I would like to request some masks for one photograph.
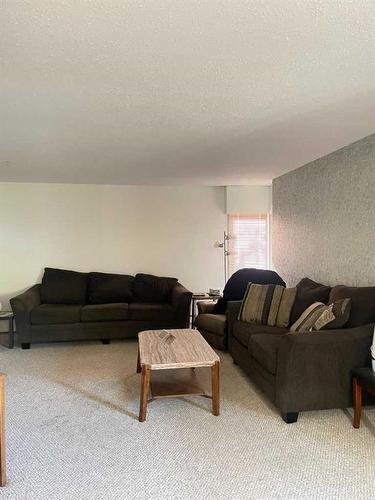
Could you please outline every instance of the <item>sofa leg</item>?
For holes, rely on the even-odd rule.
[[[297,422],[298,418],[299,412],[282,412],[282,417],[284,421],[288,424],[294,423]]]
[[[28,349],[30,349],[30,343],[21,343],[21,348],[25,350]]]
[[[102,344],[106,345],[110,344],[110,339],[101,339]]]

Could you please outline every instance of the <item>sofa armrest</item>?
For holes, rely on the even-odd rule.
[[[284,413],[327,408],[347,407],[351,405],[351,370],[356,367],[370,366],[370,346],[375,325],[371,324],[349,329],[325,330],[314,332],[289,333],[284,335],[278,353],[276,384],[276,404]]]
[[[10,302],[14,316],[16,325],[17,337],[20,342],[31,342],[30,323],[30,312],[41,303],[40,298],[40,284],[36,284],[21,294],[11,299]]]
[[[241,307],[242,301],[229,301],[227,304],[226,316],[227,318],[228,343],[228,351],[231,352],[232,336],[233,327],[234,323],[238,318],[239,312]]]
[[[175,320],[177,328],[186,328],[189,326],[190,316],[191,299],[193,294],[182,285],[179,282],[174,288],[172,292],[171,300],[172,306],[175,310]]]
[[[208,314],[212,314],[214,313],[215,303],[211,302],[203,301],[198,301],[197,304],[198,314],[203,314],[201,313]]]

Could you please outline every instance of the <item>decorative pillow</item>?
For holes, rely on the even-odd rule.
[[[132,289],[132,284],[134,280],[134,277],[129,275],[113,274],[105,273],[93,272],[89,274],[88,297],[88,303],[91,304],[116,303],[123,303],[130,302],[133,296]]]
[[[323,312],[327,307],[326,305],[321,302],[315,302],[307,308],[293,325],[291,326],[290,331],[294,333],[297,332],[308,331],[312,331],[313,328],[316,322]]]
[[[348,321],[350,316],[351,306],[351,299],[347,298],[337,301],[327,306],[315,323],[313,328],[314,330],[331,329],[342,328]]]
[[[88,274],[67,270],[49,268],[45,268],[44,274],[42,280],[40,292],[42,303],[51,304],[85,304],[86,300]]]
[[[133,292],[134,296],[133,299],[135,302],[154,303],[165,303],[170,301],[172,291],[178,281],[176,278],[166,277],[159,277],[152,275],[138,273],[135,277],[133,283]]]
[[[276,323],[276,327],[288,327],[290,323],[290,318],[292,309],[294,305],[296,297],[297,290],[294,286],[294,288],[283,288],[282,295],[278,311]]]
[[[333,288],[329,297],[330,302],[334,302],[340,299],[347,298],[351,298],[351,310],[349,319],[346,325],[347,328],[351,328],[375,322],[375,287],[350,287],[343,285],[338,285]]]
[[[225,286],[223,292],[223,297],[218,300],[214,307],[214,314],[225,314],[227,309],[227,301],[238,301],[243,299],[247,289],[248,283],[263,284],[265,285],[270,284],[280,285],[285,287],[285,283],[279,275],[275,271],[250,268],[244,268],[237,271],[230,277]]]
[[[303,278],[297,285],[297,290],[296,299],[292,311],[290,320],[293,325],[300,317],[305,310],[311,305],[316,302],[320,302],[327,304],[329,300],[329,296],[331,289],[331,287],[317,283],[309,278]]]
[[[271,326],[284,327],[288,326],[290,314],[295,299],[296,289],[287,289],[282,286],[273,284],[267,285],[262,285],[249,283],[243,300],[241,306],[239,314],[239,320],[246,322],[258,323]]]

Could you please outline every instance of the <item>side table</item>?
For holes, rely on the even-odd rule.
[[[356,368],[352,370],[353,382],[353,403],[354,409],[353,428],[360,428],[360,423],[362,407],[362,391],[364,390],[373,395],[375,395],[375,374],[372,368]]]
[[[190,313],[191,321],[191,326],[194,327],[194,322],[196,315],[196,303],[199,301],[211,301],[216,302],[220,297],[220,295],[210,295],[206,293],[205,294],[201,294],[193,293],[191,303],[191,315]]]
[[[13,350],[14,346],[14,317],[13,312],[9,311],[3,311],[1,312],[0,313],[0,321],[8,321],[9,326],[8,329],[8,348]]]

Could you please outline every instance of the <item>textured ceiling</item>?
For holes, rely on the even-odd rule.
[[[39,0],[4,0],[0,8],[1,96],[0,181],[68,182],[120,184],[165,184],[188,183],[218,185],[263,182],[365,136],[375,132],[375,0],[148,0],[70,0],[50,2]]]

